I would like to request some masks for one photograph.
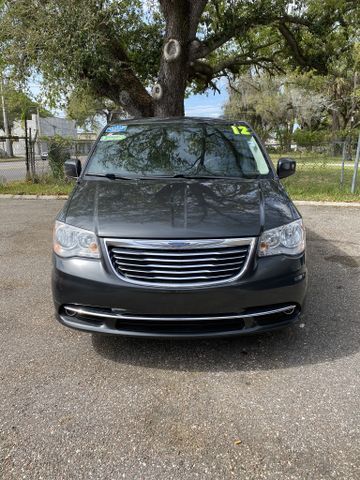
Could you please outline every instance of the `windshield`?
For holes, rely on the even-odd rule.
[[[111,125],[105,130],[96,146],[87,166],[86,174],[95,175],[102,175],[113,174],[117,176],[130,177],[188,176],[217,177],[250,177],[269,174],[269,168],[266,160],[255,138],[247,127],[241,126],[221,124],[217,125],[197,124],[192,125],[164,124],[159,123],[154,125],[141,125],[137,124],[121,125]]]

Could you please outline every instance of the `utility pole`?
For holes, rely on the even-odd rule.
[[[6,108],[4,94],[4,81],[2,76],[0,86],[0,91],[2,107],[3,120],[5,136],[7,137],[6,140],[6,152],[8,156],[13,157],[13,151],[12,144],[10,138],[10,132],[7,113]]]
[[[25,140],[26,164],[26,180],[30,180],[31,176],[30,175],[29,146],[28,134],[27,119],[27,110],[25,110],[24,125],[25,123]]]
[[[358,171],[359,167],[360,155],[360,134],[359,134],[357,147],[355,160],[354,165],[354,170],[352,182],[351,193],[353,193],[354,194],[356,190],[357,180]]]
[[[39,105],[36,110],[37,128],[37,142],[38,154],[40,155],[42,154],[41,143],[41,135],[40,116],[40,112]]]

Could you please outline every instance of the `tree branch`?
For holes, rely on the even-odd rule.
[[[214,75],[215,75],[225,70],[229,70],[233,73],[238,73],[241,66],[252,65],[260,65],[264,63],[273,63],[274,58],[279,51],[275,51],[271,57],[266,56],[252,57],[251,58],[242,56],[235,56],[221,62],[213,67],[213,71]]]
[[[284,26],[280,28],[288,30],[287,36],[292,35],[290,31],[286,28],[285,22],[305,26],[309,28],[313,27],[313,22],[308,18],[287,14],[285,13],[280,16],[278,15],[269,15],[262,17],[255,15],[251,18],[248,18],[246,22],[241,18],[231,26],[227,26],[226,30],[216,33],[199,43],[198,47],[192,54],[191,61],[206,57],[214,51],[232,39],[238,36],[243,35],[250,29],[255,26],[262,25],[269,25],[277,22]]]
[[[278,28],[280,32],[286,41],[293,54],[294,57],[297,62],[301,67],[305,67],[307,64],[306,60],[295,38],[287,26],[283,22],[279,22]]]
[[[268,71],[276,71],[282,73],[284,73],[280,67],[276,65],[271,68],[270,69],[268,64],[274,64],[274,59],[280,51],[274,51],[272,56],[255,56],[251,57],[247,54],[231,57],[215,65],[211,65],[207,62],[198,60],[192,64],[189,73],[189,80],[198,80],[204,84],[206,89],[209,85],[213,87],[213,80],[222,76],[227,76],[227,72],[229,71],[233,74],[239,73],[242,66],[255,66]]]
[[[266,61],[267,62],[272,62],[274,58],[279,51],[273,52],[272,57],[261,56],[257,57],[253,55],[258,51],[273,46],[278,42],[276,41],[271,41],[264,44],[259,45],[251,49],[251,52],[247,52],[240,55],[233,56],[228,58],[214,66],[210,66],[207,62],[201,61],[197,61],[193,63],[194,69],[195,71],[198,70],[202,71],[211,69],[212,74],[215,75],[221,71],[226,69],[237,68],[238,66],[251,64],[251,62],[257,63]]]
[[[102,95],[110,98],[117,104],[119,104],[133,116],[142,116],[146,117],[153,116],[154,112],[154,106],[152,97],[147,91],[133,70],[127,53],[118,37],[114,34],[112,42],[109,42],[109,52],[115,61],[114,66],[116,82],[108,85],[108,78],[102,78],[102,83],[106,88],[102,87]],[[105,22],[99,24],[99,30],[103,33],[105,38],[109,35],[108,24]],[[85,76],[87,75],[96,85],[98,81],[94,76],[93,72],[89,71],[85,66],[83,70]],[[108,94],[115,90],[111,97]]]
[[[208,2],[208,0],[190,0],[191,8],[190,28],[189,29],[189,40],[191,40],[195,38],[199,23],[202,14]]]
[[[261,92],[261,88],[260,88],[253,83],[252,83],[248,81],[243,78],[241,78],[241,82],[244,83],[245,83],[251,87],[252,88],[259,92]],[[241,95],[242,95],[242,92],[235,87],[230,78],[228,78],[228,84],[230,89]]]
[[[284,14],[280,17],[279,17],[275,19],[281,23],[285,22],[310,27],[313,25],[313,22],[307,18],[301,17],[294,15],[286,14]]]
[[[211,53],[229,41],[235,36],[233,31],[231,32],[222,32],[218,34],[215,34],[204,41],[199,43],[198,48],[192,52],[191,60],[193,61],[198,59],[207,57]],[[243,30],[241,33],[239,30],[238,34],[246,32],[250,27],[242,26]]]

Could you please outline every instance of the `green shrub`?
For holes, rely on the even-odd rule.
[[[329,140],[329,132],[322,130],[318,130],[314,131],[302,129],[297,129],[293,134],[293,139],[297,144],[298,146],[303,147],[310,147],[324,143]]]
[[[342,141],[348,140],[349,141],[356,142],[358,138],[360,132],[359,129],[340,129],[333,133],[333,136],[335,136],[337,140]]]
[[[71,140],[57,135],[47,139],[48,145],[48,156],[49,164],[53,177],[58,180],[64,180],[64,165],[65,161],[69,159],[71,155],[71,151],[70,148],[71,144]]]

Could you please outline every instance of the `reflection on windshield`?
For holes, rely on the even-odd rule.
[[[104,133],[97,145],[88,165],[87,174],[114,174],[118,176],[139,176],[143,177],[160,176],[175,176],[244,177],[268,174],[269,170],[267,163],[254,137],[250,135],[235,134],[230,125],[199,125],[191,126],[160,124],[155,126],[135,125],[119,126],[116,132],[116,126]]]

